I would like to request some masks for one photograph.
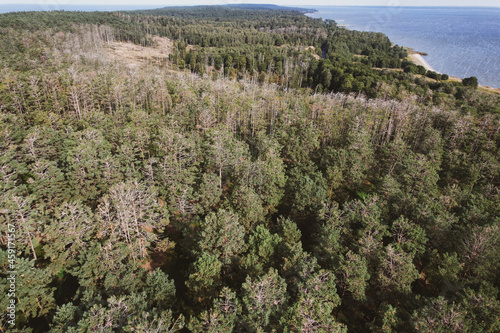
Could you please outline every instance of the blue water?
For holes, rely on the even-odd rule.
[[[500,8],[460,7],[349,7],[315,6],[318,12],[308,15],[315,18],[332,19],[352,30],[381,32],[387,35],[393,43],[403,46],[413,47],[417,51],[428,53],[426,60],[436,71],[463,78],[472,76],[476,76],[481,84],[500,88]]]

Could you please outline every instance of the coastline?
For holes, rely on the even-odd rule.
[[[345,24],[349,24],[351,29],[382,32],[390,38],[391,42],[400,46],[412,46],[416,50],[429,52],[429,57],[422,57],[442,73],[464,78],[473,76],[477,77],[480,84],[493,87],[500,88],[500,72],[499,43],[500,29],[497,24],[500,13],[497,8],[494,12],[485,8],[461,7],[420,7],[411,9],[404,7],[393,8],[389,7],[376,9],[365,6],[354,7],[334,6],[313,6],[320,11],[310,16],[331,19],[343,19]],[[461,38],[457,40],[452,37],[454,33],[460,34]],[[416,63],[416,59],[411,60]]]
[[[437,72],[424,58],[420,53],[414,52],[412,53],[410,53],[408,57],[409,59],[410,60],[417,65],[419,65],[423,66],[426,70],[431,71]]]
[[[436,71],[425,59],[426,53],[422,52],[417,52],[411,47],[403,45],[415,45],[415,43],[409,42],[397,43],[407,50],[409,55],[405,58],[417,65],[422,65],[426,70],[435,72],[439,74],[449,74],[449,81],[462,82],[463,78],[473,76],[477,76],[479,83],[478,88],[483,91],[491,93],[500,94],[500,83],[495,82],[499,79],[492,79],[491,74],[484,79],[485,72],[476,70],[458,74],[461,68],[455,69],[450,69],[450,65],[443,67],[443,58],[448,60],[444,64],[455,64],[458,60],[462,60],[461,56],[466,56],[459,52],[453,52],[457,50],[454,44],[446,43],[447,54],[432,52],[434,58],[438,57],[441,62],[439,66],[442,72]],[[374,31],[373,27],[368,24],[375,18],[373,10],[369,9],[378,8],[382,9],[385,7],[361,6],[333,6],[314,6],[318,11],[315,13],[304,14],[311,18],[323,20],[330,19],[337,22],[342,22],[343,27],[350,30],[369,31]],[[388,28],[386,23],[393,21],[391,16],[385,20],[374,22],[374,27],[383,28]],[[392,43],[395,43],[394,39],[389,37],[391,29],[378,29],[377,31],[381,32],[391,39]],[[423,37],[422,32],[430,31],[430,27],[420,27],[418,37]],[[446,11],[450,9],[463,10],[464,7],[438,7]],[[436,50],[426,44],[418,46],[421,49]],[[436,9],[437,7],[420,7],[418,6],[413,8],[428,9]],[[398,20],[399,23],[411,22],[411,20],[404,21]],[[487,7],[467,7],[470,8],[479,8],[483,10]],[[495,64],[495,60],[490,59],[489,63]],[[378,17],[384,19],[385,17],[379,14]],[[470,21],[470,16],[464,17]],[[477,57],[472,65],[477,63]],[[495,71],[487,71],[487,74]],[[429,39],[424,36],[426,41]],[[350,8],[354,10],[346,10]],[[436,34],[436,31],[431,32]]]
[[[436,71],[423,57],[421,52],[417,52],[410,48],[409,52],[408,59],[417,65],[422,65],[425,69],[429,71],[433,71],[439,74],[443,74],[441,73]],[[492,93],[500,94],[500,88],[484,85],[479,84],[478,86],[480,90],[487,92]],[[463,79],[455,76],[450,76],[448,81],[462,82]]]

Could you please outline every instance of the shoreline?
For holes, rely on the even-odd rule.
[[[419,65],[423,66],[426,70],[431,71],[438,73],[424,58],[421,54],[417,52],[412,52],[414,53],[410,53],[408,57],[410,61],[411,61],[417,65]]]
[[[434,69],[424,58],[423,55],[426,55],[425,54],[421,52],[417,52],[410,49],[409,52],[408,59],[417,65],[422,65],[425,69],[429,71],[433,71],[439,74],[443,74]],[[500,88],[479,84],[478,87],[481,90],[486,92],[500,94]],[[461,78],[454,76],[450,75],[449,77],[449,81],[462,82],[463,78]]]
[[[375,30],[383,33],[390,38],[391,42],[407,49],[412,49],[404,45],[413,46],[418,51],[428,51],[432,53],[427,57],[422,53],[424,60],[412,55],[406,58],[417,65],[422,65],[428,70],[437,71],[427,63],[426,58],[438,67],[441,74],[453,75],[465,78],[473,76],[477,77],[480,85],[490,86],[494,89],[500,89],[500,83],[498,74],[498,57],[494,58],[498,50],[498,45],[489,45],[477,30],[465,29],[464,22],[474,28],[478,16],[488,12],[485,7],[479,7],[480,11],[468,11],[471,7],[458,7],[452,6],[444,8],[436,7],[416,6],[424,9],[418,12],[402,10],[408,7],[396,7],[402,12],[392,12],[393,8],[388,8],[378,10],[369,8],[373,6],[317,6],[310,6],[319,9],[317,13],[311,14],[309,17],[325,19],[344,19],[343,24],[350,24],[350,29],[364,31],[371,31]],[[445,29],[441,29],[438,20],[425,21],[428,13],[433,13],[440,17],[449,17],[451,24],[471,39],[454,42],[450,34]],[[493,22],[493,17],[489,16],[480,23],[489,24]],[[478,45],[471,50],[463,49],[471,45]],[[404,31],[400,30],[399,25],[404,26]],[[439,12],[434,10],[440,8]]]
[[[408,57],[406,58],[418,66],[419,65],[423,66],[427,71],[435,72],[439,74],[443,74],[444,73],[436,71],[423,57],[429,55],[424,52],[419,52],[414,50],[413,47],[404,46],[402,47],[408,51]],[[325,18],[322,16],[315,17],[314,15],[321,15],[321,7],[329,8],[334,7],[353,7],[351,6],[314,6],[319,9],[314,13],[308,13],[303,15],[316,19],[319,19],[325,22]],[[491,93],[500,94],[500,86],[497,87],[492,85],[484,85],[479,82],[478,88],[483,91]],[[352,30],[348,24],[344,24],[345,20],[341,19],[339,20],[334,20],[337,24],[337,26]],[[448,81],[462,82],[463,78],[462,78],[446,73],[450,76]],[[358,6],[361,7],[372,7],[370,6]],[[338,24],[338,22],[342,22],[342,24]],[[388,34],[383,33],[388,37]]]

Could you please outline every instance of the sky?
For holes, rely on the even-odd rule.
[[[160,7],[179,5],[214,5],[244,3],[269,3],[290,6],[301,6],[301,7],[326,5],[330,6],[335,5],[384,6],[394,7],[403,6],[483,6],[500,7],[500,0],[417,0],[419,1],[411,0],[0,0],[0,4],[20,4],[24,3],[35,4],[40,4],[41,6],[74,5],[143,5],[147,6],[156,5]]]

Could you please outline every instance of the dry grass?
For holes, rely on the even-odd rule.
[[[320,56],[315,53],[315,47],[313,46],[309,46],[305,48],[305,51],[312,50],[311,55],[312,53],[312,55],[315,59],[319,60],[321,59]]]
[[[311,54],[315,59],[320,60],[321,58],[320,56],[315,53],[316,48],[313,46],[309,46],[305,47],[301,46],[295,46],[294,49],[301,51],[307,51],[311,50]],[[283,44],[280,46],[277,47],[280,48],[287,48],[291,46],[288,44]]]
[[[173,41],[167,38],[158,37],[154,37],[154,39],[157,44],[156,46],[144,47],[131,43],[115,42],[111,43],[108,52],[108,56],[112,59],[121,62],[129,68],[135,68],[149,63],[151,64],[164,65],[168,60],[168,55],[172,53],[174,49]]]
[[[495,88],[488,86],[484,86],[480,85],[479,88],[480,90],[491,93],[500,94],[500,88]]]
[[[495,88],[488,86],[479,85],[478,88],[479,90],[490,93],[500,94],[500,88]],[[449,81],[460,82],[462,82],[462,79],[455,76],[450,76]]]

